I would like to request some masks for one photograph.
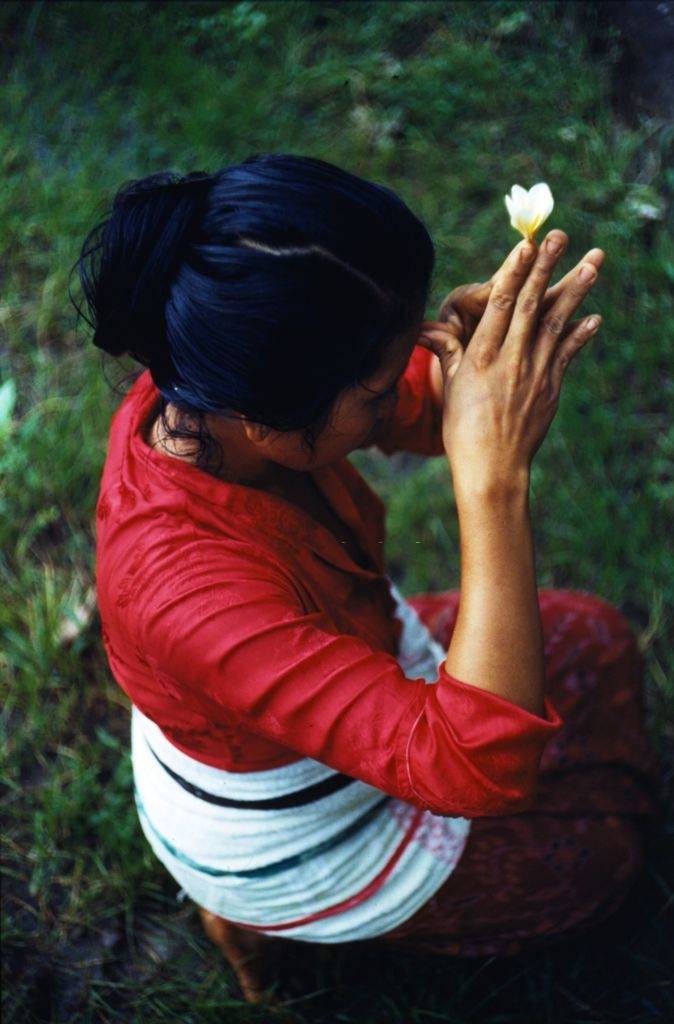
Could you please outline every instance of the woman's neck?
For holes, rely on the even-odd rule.
[[[214,468],[205,468],[205,472],[225,482],[258,488],[283,497],[292,494],[296,496],[313,488],[309,472],[290,469],[265,459],[255,452],[251,452],[240,436],[240,426],[237,421],[223,422],[218,427],[218,434],[215,438],[223,453],[222,465],[218,466],[216,454]],[[198,454],[195,450],[195,441],[190,438],[173,437],[164,427],[159,411],[155,409],[144,432],[147,444],[166,455],[196,466]],[[179,411],[169,403],[166,408],[166,419],[170,430],[174,430],[179,424]],[[209,429],[213,437],[213,431],[209,424]]]

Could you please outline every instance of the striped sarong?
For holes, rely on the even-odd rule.
[[[309,757],[265,771],[231,772],[203,764],[173,746],[157,726],[134,706],[132,710],[132,758],[136,801],[141,827],[155,854],[191,899],[201,906],[226,919],[269,934],[311,942],[335,943],[375,937],[405,922],[439,890],[459,861],[472,823],[466,818],[439,816],[398,799]],[[390,583],[402,629],[398,660],[407,677],[435,682],[445,652],[394,585]]]

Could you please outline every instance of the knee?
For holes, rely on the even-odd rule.
[[[574,592],[584,608],[589,630],[601,639],[628,639],[636,643],[637,639],[631,624],[621,611],[614,605],[597,594],[581,592]]]
[[[615,606],[597,595],[581,591],[555,590],[541,596],[541,617],[543,624],[546,691],[564,718],[569,718],[584,709],[583,714],[600,699],[611,704],[642,701],[645,673],[644,659],[631,625]],[[603,703],[603,714],[608,706]]]
[[[620,903],[642,872],[645,864],[644,838],[638,825],[632,818],[611,816],[605,819],[605,830],[601,848],[595,847],[590,858],[594,870],[597,900],[600,905],[614,907]]]
[[[623,653],[628,648],[640,654],[636,635],[630,623],[615,605],[596,594],[579,590],[559,589],[540,590],[539,601],[547,656],[552,656],[558,647],[563,648],[567,656],[565,660],[568,666],[568,656],[575,653],[587,666],[588,658],[596,655],[601,662],[605,662],[618,652]]]
[[[555,905],[555,913],[559,915],[555,930],[572,934],[600,923],[620,908],[644,867],[643,840],[635,823],[627,817],[607,816],[599,819],[577,819],[571,827],[571,834],[565,837],[557,837],[550,847],[544,859],[549,871],[557,876],[560,889]]]

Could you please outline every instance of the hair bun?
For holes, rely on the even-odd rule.
[[[85,239],[77,265],[89,317],[74,303],[80,314],[94,329],[93,344],[113,356],[131,355],[161,378],[172,372],[172,362],[166,342],[164,308],[187,241],[198,232],[213,178],[206,172],[193,172],[183,176],[170,172],[161,172],[128,182],[116,192],[110,215],[94,228]]]
[[[92,343],[98,348],[115,357],[119,357],[125,355],[130,352],[129,340],[128,336],[124,337],[118,330],[111,331],[109,325],[105,324],[97,328],[92,339]]]

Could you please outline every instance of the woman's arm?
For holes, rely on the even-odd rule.
[[[536,715],[542,709],[545,671],[528,497],[531,462],[555,415],[563,373],[571,358],[587,342],[592,332],[585,320],[574,326],[566,323],[596,279],[596,268],[591,263],[580,269],[540,321],[539,316],[547,282],[568,236],[555,230],[539,250],[528,244],[518,244],[496,275],[486,309],[456,369],[452,366],[457,338],[448,343],[451,331],[428,330],[426,341],[441,363],[444,388],[443,437],[453,479],[461,536],[461,597],[458,616],[445,665],[448,674],[462,676],[469,667],[477,686],[503,696]]]
[[[535,571],[535,556],[528,497],[529,483],[513,484],[512,491],[495,491],[488,495],[467,492],[456,495],[460,534],[461,572],[459,610],[445,664],[446,671],[456,678],[478,680],[481,687],[504,697],[536,715],[543,715],[544,660],[542,631]]]

